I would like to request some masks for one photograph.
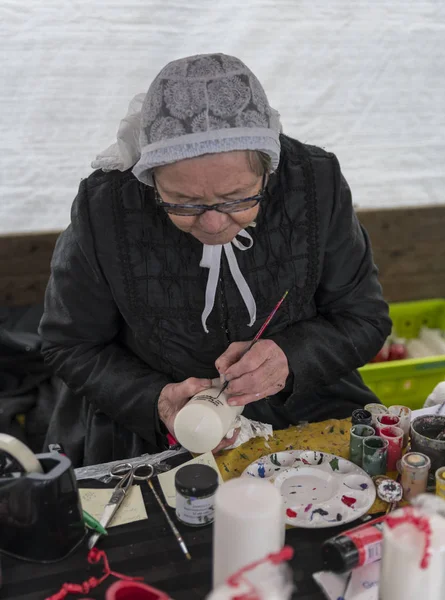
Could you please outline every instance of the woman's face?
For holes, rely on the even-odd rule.
[[[158,193],[164,202],[175,204],[186,204],[209,205],[252,197],[261,192],[262,177],[254,173],[249,162],[248,151],[234,151],[224,153],[208,155],[196,158],[183,160],[172,164],[160,167],[155,170],[155,177]],[[215,245],[228,243],[257,217],[259,205],[247,210],[227,214],[212,210],[198,216],[180,216],[171,214],[167,215],[179,229],[192,235],[204,244]]]

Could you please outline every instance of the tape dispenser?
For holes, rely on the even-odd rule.
[[[36,455],[24,444],[12,436],[0,433],[0,552],[25,560],[41,562],[52,562],[64,558],[81,542],[86,533],[76,479],[71,462],[65,455],[54,453],[45,453]]]

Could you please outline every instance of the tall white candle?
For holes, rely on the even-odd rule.
[[[222,585],[227,578],[241,568],[263,558],[270,553],[279,551],[284,544],[285,532],[285,524],[283,502],[279,491],[268,482],[248,477],[244,477],[231,480],[219,487],[215,497],[215,517],[213,535],[213,584],[214,588]]]
[[[406,522],[391,528],[384,524],[384,536],[382,564],[380,582],[380,600],[406,600],[410,598],[424,598],[430,600],[443,600],[445,596],[445,519],[438,514],[427,516],[431,531],[430,557],[426,568],[422,568],[421,564],[425,548],[425,534],[412,523]],[[394,518],[403,513],[403,509],[394,513]],[[419,510],[416,514],[422,514]]]

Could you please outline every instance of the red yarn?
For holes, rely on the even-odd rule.
[[[100,585],[111,575],[119,579],[128,580],[130,581],[143,580],[143,577],[131,577],[112,571],[110,568],[106,552],[95,547],[94,547],[89,551],[87,559],[90,564],[96,564],[103,560],[103,574],[100,578],[92,577],[80,584],[72,583],[64,583],[57,593],[45,599],[46,600],[62,600],[70,594],[81,594],[90,592],[94,588]]]
[[[419,531],[425,535],[425,544],[424,551],[420,565],[421,569],[425,569],[428,568],[431,555],[431,537],[432,533],[430,523],[427,517],[419,515],[410,507],[407,507],[399,517],[388,515],[386,518],[385,522],[390,528],[394,528],[404,523],[412,524]]]
[[[248,580],[244,580],[243,576],[247,572],[254,569],[264,563],[271,562],[274,566],[291,559],[294,553],[293,547],[288,546],[284,546],[279,552],[270,554],[264,558],[248,565],[238,571],[227,579],[227,584],[232,587],[238,587],[243,582],[251,588],[248,591],[236,596],[232,596],[232,600],[262,600],[255,587]]]

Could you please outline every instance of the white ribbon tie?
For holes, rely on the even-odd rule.
[[[249,327],[253,326],[256,320],[256,305],[255,300],[247,283],[239,267],[232,245],[242,251],[250,249],[253,245],[253,239],[245,230],[241,230],[237,235],[248,240],[249,244],[244,246],[236,237],[229,243],[222,245],[203,245],[203,253],[200,266],[209,269],[209,274],[206,287],[205,306],[201,319],[205,333],[209,332],[206,324],[207,319],[214,307],[217,286],[220,272],[221,260],[221,255],[223,248],[227,258],[231,274],[236,284],[248,311],[250,318]]]

